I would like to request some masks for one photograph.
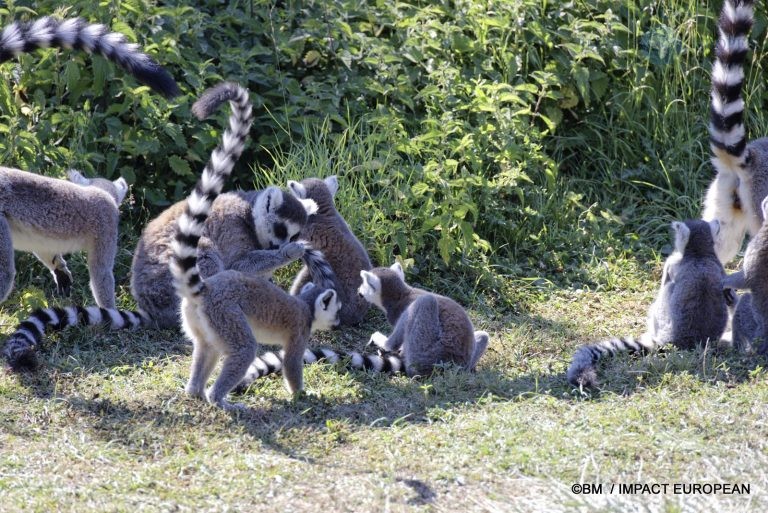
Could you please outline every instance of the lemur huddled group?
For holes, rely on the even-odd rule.
[[[222,193],[226,181],[246,145],[252,121],[250,92],[235,82],[223,82],[201,93],[191,112],[202,121],[228,101],[231,108],[230,120],[190,196],[165,210],[145,227],[133,257],[130,287],[139,309],[132,311],[115,309],[115,284],[112,270],[117,249],[119,206],[129,189],[125,180],[90,179],[70,170],[69,181],[46,177],[20,170],[0,167],[0,301],[8,298],[15,278],[14,250],[31,251],[52,272],[58,291],[67,294],[74,280],[62,255],[82,250],[87,253],[91,289],[97,305],[39,309],[18,325],[5,342],[3,355],[12,370],[37,368],[36,355],[46,332],[76,325],[100,325],[113,329],[181,328],[193,344],[192,365],[185,392],[227,410],[244,406],[227,401],[229,393],[269,373],[282,372],[287,389],[294,395],[303,389],[303,364],[322,360],[380,372],[403,372],[410,376],[429,374],[437,363],[454,363],[471,372],[488,346],[489,334],[475,330],[464,308],[449,298],[407,285],[401,265],[373,268],[369,256],[333,204],[340,185],[337,176],[288,181],[286,190],[274,185],[261,190]],[[155,91],[171,99],[181,93],[171,74],[122,35],[78,18],[59,20],[46,16],[31,22],[16,22],[5,27],[0,35],[0,62],[45,47],[73,48],[102,54]],[[379,349],[375,352],[338,352],[330,348],[309,348],[312,332],[361,323],[371,303],[382,310],[394,329],[389,337],[376,331],[369,341]],[[288,293],[270,280],[275,270],[299,259],[304,263]],[[223,359],[221,371],[209,389],[206,384],[218,361]],[[258,355],[260,344],[280,346],[280,351]]]
[[[409,376],[429,374],[436,364],[453,363],[472,372],[489,344],[489,333],[475,330],[464,308],[449,298],[407,285],[401,264],[374,268],[366,251],[337,210],[333,200],[340,186],[338,177],[307,178],[255,191],[221,192],[246,144],[253,118],[249,92],[237,83],[223,82],[201,93],[192,110],[196,117],[204,120],[226,102],[231,108],[229,123],[189,197],[165,210],[145,227],[133,257],[130,287],[138,308],[135,312],[115,309],[115,287],[112,269],[117,248],[118,209],[129,188],[125,180],[89,179],[72,170],[68,182],[14,169],[0,167],[0,300],[9,296],[14,280],[14,250],[32,251],[51,271],[58,291],[67,293],[73,278],[62,255],[77,251],[87,251],[91,290],[98,305],[40,309],[32,314],[6,339],[3,353],[11,369],[36,368],[36,354],[47,330],[61,330],[74,325],[103,325],[113,329],[181,328],[194,345],[187,393],[223,408],[243,408],[228,401],[228,394],[270,373],[281,372],[290,393],[302,391],[303,365],[322,360],[380,372],[404,372]],[[718,23],[716,56],[712,71],[710,142],[717,174],[705,195],[702,220],[673,221],[674,250],[664,263],[659,291],[647,314],[647,329],[641,336],[616,338],[578,348],[565,375],[572,385],[596,387],[598,361],[621,352],[645,353],[670,343],[685,350],[721,338],[731,317],[733,343],[741,350],[768,353],[765,320],[768,310],[768,246],[768,137],[747,142],[744,126],[744,66],[754,14],[752,0],[725,0]],[[75,48],[104,55],[156,92],[170,98],[181,93],[170,74],[122,35],[79,19],[45,18],[6,26],[0,36],[0,62],[42,47]],[[371,303],[384,312],[393,329],[389,336],[376,332],[368,340],[377,350],[347,351],[309,347],[312,332],[361,323]],[[270,280],[275,270],[299,259],[305,264],[287,292]],[[727,276],[723,265],[736,257],[747,231],[751,237],[741,271]],[[219,359],[224,365],[210,388],[205,387]],[[261,344],[281,347],[279,351],[258,354]],[[739,297],[734,289],[750,290]]]

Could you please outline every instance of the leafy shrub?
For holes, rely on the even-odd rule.
[[[68,166],[112,177],[120,173],[132,181],[138,202],[133,216],[143,219],[187,193],[219,135],[224,113],[213,122],[191,120],[188,105],[203,88],[226,78],[250,87],[256,107],[253,141],[235,175],[242,187],[286,172],[326,175],[331,168],[365,181],[365,197],[344,196],[352,216],[362,215],[370,246],[386,261],[399,254],[424,268],[523,278],[539,277],[598,285],[605,281],[592,264],[638,254],[651,259],[667,240],[665,224],[671,218],[697,215],[702,185],[709,176],[706,119],[714,13],[721,6],[669,0],[658,2],[541,2],[529,0],[366,2],[335,0],[297,2],[201,0],[197,2],[136,0],[91,2],[72,0],[64,7],[51,0],[14,0],[0,11],[3,20],[53,13],[82,16],[128,34],[169,69],[189,95],[169,105],[99,58],[47,50],[0,68],[0,155],[6,165],[56,174]],[[322,141],[329,153],[309,166],[289,166],[275,157],[324,154],[315,142]],[[747,99],[757,104],[765,96],[756,57]],[[754,36],[765,34],[765,21],[759,18]],[[345,147],[356,144],[366,149],[356,152]]]

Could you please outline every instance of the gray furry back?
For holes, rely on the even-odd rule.
[[[141,52],[137,44],[129,43],[123,34],[109,31],[104,25],[90,23],[80,18],[74,18],[59,20],[52,17],[45,17],[29,22],[15,22],[5,27],[0,35],[0,62],[4,62],[22,53],[28,53],[40,48],[55,47],[79,49],[88,53],[97,52],[125,69],[139,81],[165,96],[170,98],[180,94],[178,86],[170,74],[150,57]]]

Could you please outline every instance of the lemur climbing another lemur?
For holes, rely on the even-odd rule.
[[[229,100],[233,111],[230,117],[230,127],[224,134],[221,146],[214,150],[178,222],[178,231],[173,242],[171,267],[174,285],[181,299],[182,328],[193,344],[192,366],[186,391],[189,395],[206,399],[209,403],[227,409],[244,407],[229,402],[226,397],[242,380],[254,359],[259,343],[282,346],[285,352],[283,377],[288,391],[294,395],[303,389],[303,370],[302,359],[311,332],[330,328],[338,324],[339,302],[335,291],[308,283],[297,296],[291,296],[262,276],[256,276],[233,270],[223,270],[208,277],[202,276],[198,264],[198,244],[204,233],[204,223],[236,160],[242,152],[252,118],[248,92],[236,84],[224,83],[210,90],[202,96],[198,103],[203,111],[210,112],[222,101]],[[222,368],[212,387],[206,391],[206,383],[220,357],[224,357]]]

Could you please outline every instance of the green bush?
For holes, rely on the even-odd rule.
[[[256,106],[253,140],[236,172],[235,185],[265,184],[263,177],[284,177],[286,169],[323,176],[334,170],[366,182],[364,197],[345,196],[348,211],[363,217],[361,237],[386,261],[399,254],[426,269],[479,272],[483,276],[546,279],[595,286],[607,284],[601,263],[632,255],[652,259],[667,241],[666,223],[673,218],[697,215],[703,186],[710,175],[706,128],[710,64],[716,5],[668,0],[657,2],[549,2],[518,0],[401,2],[334,0],[296,2],[203,0],[190,5],[180,0],[82,1],[14,0],[0,11],[3,21],[45,14],[79,15],[127,33],[171,71],[188,95],[168,104],[101,59],[70,52],[44,51],[0,67],[0,154],[5,164],[56,175],[69,166],[112,177],[120,173],[133,183],[137,203],[131,216],[143,220],[187,193],[219,136],[225,114],[202,123],[190,118],[189,105],[204,88],[226,78],[249,86]],[[757,57],[747,85],[751,127],[762,123],[759,105],[765,95]],[[287,166],[275,157],[325,154],[309,166]],[[761,16],[754,31],[762,53],[766,23]],[[364,149],[347,151],[350,143]]]

